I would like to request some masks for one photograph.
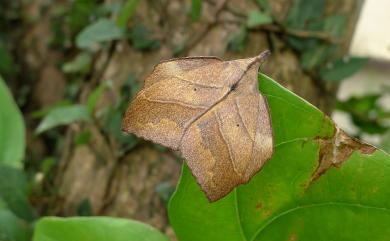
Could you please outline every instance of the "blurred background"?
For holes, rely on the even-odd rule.
[[[26,143],[17,160],[7,160],[0,155],[0,213],[5,212],[29,228],[38,217],[54,215],[63,216],[80,216],[101,215],[131,218],[148,223],[174,237],[167,219],[166,207],[180,175],[181,157],[165,148],[121,132],[120,123],[129,102],[142,85],[144,79],[159,61],[179,56],[214,55],[226,59],[244,58],[256,55],[267,48],[274,53],[262,67],[263,72],[334,118],[338,125],[353,135],[390,152],[390,35],[387,30],[390,22],[390,2],[386,0],[226,0],[38,0],[0,0],[0,74],[22,114],[26,134],[20,134],[13,147]],[[5,106],[3,90],[0,94],[0,150],[6,152],[7,133],[16,131],[17,118],[8,127],[4,122],[11,114]],[[0,215],[0,241],[3,224],[9,221]]]

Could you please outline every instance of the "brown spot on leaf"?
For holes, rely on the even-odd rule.
[[[262,208],[263,206],[264,205],[260,202],[257,203],[255,208],[258,210]]]
[[[336,167],[340,167],[342,163],[348,160],[354,151],[358,151],[363,154],[372,154],[376,149],[376,148],[357,139],[349,136],[342,130],[336,127],[336,132],[332,138],[326,139],[319,139],[320,146],[319,157],[319,164],[316,170],[312,175],[311,182],[316,180],[332,166]]]
[[[296,241],[297,239],[296,233],[292,233],[290,236],[289,241]]]

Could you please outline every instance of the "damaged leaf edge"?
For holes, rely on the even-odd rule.
[[[354,152],[360,152],[361,154],[370,155],[379,149],[358,139],[354,138],[350,136],[344,131],[337,126],[334,122],[332,122],[335,127],[334,134],[329,138],[316,138],[315,140],[319,145],[319,155],[318,164],[309,181],[307,187],[322,176],[324,174],[332,167],[340,168],[344,162],[348,161]]]

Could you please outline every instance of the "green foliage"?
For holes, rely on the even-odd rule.
[[[390,234],[387,224],[390,220],[388,198],[390,194],[389,184],[390,156],[379,150],[370,155],[365,155],[355,152],[338,168],[331,168],[315,180],[311,179],[318,167],[320,155],[319,138],[323,139],[332,138],[336,130],[332,122],[322,113],[310,104],[288,91],[272,80],[263,75],[260,79],[260,88],[267,98],[270,108],[274,128],[275,152],[271,160],[266,163],[264,167],[248,184],[240,186],[222,200],[210,204],[204,196],[188,168],[184,165],[181,179],[169,206],[170,221],[180,241],[205,240],[244,240],[305,240],[310,241],[318,239],[325,240],[387,240]]]
[[[30,205],[27,198],[28,191],[27,186],[28,186],[27,179],[24,172],[20,170],[13,168],[0,165],[0,199],[2,199],[4,203],[6,203],[9,210],[13,212],[19,218],[23,219],[30,222],[35,218],[35,214]]]
[[[0,75],[0,101],[1,105],[0,112],[0,164],[9,166],[14,167],[21,167],[24,156],[25,144],[25,128],[22,116],[16,104],[13,99],[11,94],[3,80]]]
[[[85,52],[81,52],[81,53],[77,55],[74,59],[70,61],[65,63],[62,67],[63,72],[66,73],[87,73],[90,69],[92,61],[92,56],[89,54]]]
[[[233,34],[229,40],[228,47],[229,50],[236,51],[240,51],[244,50],[247,38],[248,32],[246,28],[245,27],[241,27],[238,31]]]
[[[137,49],[144,50],[151,50],[158,49],[160,46],[160,41],[154,38],[151,31],[148,29],[142,24],[137,24],[131,29],[130,34],[130,38],[134,47]]]
[[[273,21],[272,17],[268,14],[267,13],[256,10],[252,10],[251,12],[250,10],[249,16],[248,14],[246,25],[250,28],[255,27],[260,25],[272,23]]]
[[[122,38],[124,35],[124,33],[114,22],[107,19],[101,19],[83,29],[76,37],[76,44],[78,48],[85,49],[93,49],[101,43],[103,42],[107,42],[118,39]]]
[[[202,0],[192,0],[191,3],[191,19],[194,21],[198,21],[201,15],[202,7]]]
[[[353,57],[349,57],[351,58],[345,58],[339,59],[331,63],[324,68],[320,70],[320,75],[323,80],[335,82],[339,82],[348,77],[349,77],[354,74],[358,71],[368,62],[368,58]]]
[[[126,28],[127,24],[129,20],[135,12],[136,9],[139,2],[139,0],[127,0],[125,4],[121,9],[119,15],[117,19],[117,25],[121,28]]]
[[[292,7],[288,14],[287,18],[284,24],[288,29],[296,29],[308,31],[308,38],[301,38],[293,36],[289,36],[287,41],[290,46],[301,53],[300,63],[303,69],[311,71],[324,66],[326,62],[333,58],[338,46],[335,44],[329,43],[322,39],[317,39],[314,34],[312,38],[310,38],[310,33],[320,33],[324,36],[327,35],[330,42],[338,40],[343,36],[346,24],[346,16],[339,14],[324,16],[325,0],[299,0],[294,2]]]
[[[290,28],[300,29],[304,29],[310,21],[312,21],[321,18],[323,14],[325,6],[325,0],[294,0],[292,6],[288,13],[286,20],[285,25]]]
[[[102,95],[105,90],[110,86],[111,86],[111,82],[107,81],[101,84],[92,91],[88,97],[86,105],[88,110],[90,114],[93,114],[93,112],[97,103],[97,102]]]
[[[2,78],[0,76],[0,101],[1,105],[0,112],[0,240],[13,241],[28,241],[31,234],[31,230],[27,221],[32,221],[35,216],[33,211],[29,204],[27,197],[27,181],[24,173],[20,170],[24,156],[25,146],[25,129],[22,116],[7,87]]]
[[[272,15],[270,14],[272,14],[272,10],[271,6],[269,2],[269,0],[256,0],[256,1],[260,6],[262,10],[268,14]]]
[[[95,12],[98,6],[98,5],[95,0],[75,0],[70,8],[66,17],[66,21],[72,33],[76,33],[83,29],[83,28],[89,24],[91,18],[91,14]]]
[[[3,241],[29,241],[32,233],[31,229],[25,221],[20,219],[14,214],[9,210],[8,210],[6,205],[0,198],[0,240]]]
[[[87,241],[127,241],[131,240],[144,241],[168,241],[168,238],[155,229],[145,224],[135,221],[122,219],[102,217],[80,218],[61,218],[49,217],[41,219],[36,225],[33,241],[74,241],[78,240]]]
[[[0,44],[0,75],[6,76],[4,77],[10,76],[16,73],[17,69],[16,65],[13,59],[13,58],[9,52],[5,47],[1,45],[1,41]]]
[[[334,48],[333,46],[330,46],[326,44],[319,44],[307,50],[305,50],[301,56],[300,61],[302,68],[306,70],[310,70],[319,66],[324,63],[328,59],[330,54],[333,52]]]
[[[76,121],[89,121],[90,117],[88,110],[86,106],[82,105],[75,104],[75,105],[66,106],[62,106],[51,109],[48,113],[40,123],[36,130],[36,133],[39,134],[57,126],[70,124]]]
[[[368,95],[357,97],[352,97],[344,101],[339,101],[337,104],[337,108],[350,114],[352,120],[355,125],[359,128],[360,134],[364,133],[375,134],[382,134],[389,129],[390,112],[385,110],[378,102],[379,98],[383,96],[377,94]]]

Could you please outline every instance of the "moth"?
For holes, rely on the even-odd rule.
[[[224,61],[216,57],[188,57],[172,59],[160,62],[144,82],[144,86],[129,105],[122,122],[122,130],[127,133],[133,133],[138,136],[180,152],[198,183],[211,203],[225,196],[237,186],[248,182],[261,168],[264,164],[273,155],[273,137],[270,114],[266,99],[258,90],[258,69],[270,52],[265,51],[256,57],[228,61]]]

